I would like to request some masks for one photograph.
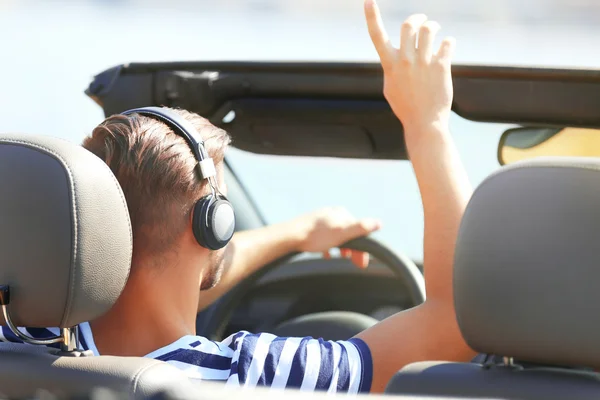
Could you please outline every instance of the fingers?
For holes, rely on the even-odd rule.
[[[395,50],[391,44],[383,23],[379,9],[374,0],[365,0],[364,5],[365,13],[369,34],[381,61],[383,65],[387,64],[393,56]]]
[[[435,38],[441,27],[436,21],[428,21],[424,14],[414,14],[407,18],[402,25],[401,34],[399,56],[401,60],[412,62],[416,60],[426,63],[431,62],[433,58],[444,61],[452,57],[455,41],[451,37],[444,40],[440,49],[435,55],[433,51],[433,45]]]
[[[437,53],[434,58],[439,62],[443,63],[445,65],[450,66],[456,44],[456,40],[452,37],[448,37],[443,40]]]
[[[365,268],[368,266],[369,260],[369,255],[370,254],[362,252],[354,251],[352,253],[351,259],[353,264],[360,268]]]
[[[423,14],[413,14],[402,25],[401,32],[400,49],[396,50],[392,45],[385,30],[379,9],[375,0],[365,0],[364,5],[366,18],[369,34],[379,56],[382,65],[385,71],[398,59],[406,63],[412,63],[416,60],[426,64],[436,61],[450,67],[456,40],[450,38],[445,39],[437,53],[433,54],[433,44],[436,35],[440,29],[440,25],[434,21],[427,21],[427,17]]]
[[[433,43],[436,35],[441,27],[437,22],[433,21],[425,21],[420,28],[418,42],[418,46],[417,53],[419,61],[426,63],[431,62],[433,53]]]
[[[346,249],[340,249],[340,254],[342,258],[350,259],[353,264],[360,268],[367,268],[369,263],[369,254],[367,253],[354,250]]]
[[[340,241],[339,244],[363,236],[367,235],[381,228],[381,223],[378,219],[370,218],[356,219],[346,208],[340,207],[335,207],[326,211],[331,223],[335,228]]]
[[[420,28],[428,18],[423,14],[414,14],[407,18],[401,27],[400,54],[400,58],[406,60],[414,60],[416,51],[417,41],[417,34]]]
[[[352,256],[352,250],[348,249],[340,249],[340,255],[342,258],[346,258],[350,259]]]
[[[378,220],[370,218],[366,218],[355,222],[347,228],[347,240],[351,240],[363,236],[365,236],[375,231],[380,229],[381,224]]]
[[[348,240],[354,239],[358,237],[365,236],[381,228],[381,224],[377,219],[368,218],[357,221],[354,225],[349,227],[348,232],[350,236]],[[360,268],[367,268],[369,261],[369,253],[346,249],[340,249],[340,255],[345,258],[350,258],[353,264]]]

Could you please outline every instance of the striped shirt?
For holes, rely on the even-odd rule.
[[[346,392],[352,394],[369,392],[372,379],[372,361],[369,348],[362,340],[354,338],[347,341],[326,341],[322,339],[304,338],[286,338],[264,333],[253,334],[243,331],[232,335],[219,343],[199,336],[185,336],[176,341],[145,356],[166,362],[182,370],[192,379],[223,381],[229,386],[250,387],[261,385],[269,386],[274,389],[297,388],[308,391]],[[80,347],[84,350],[90,350],[95,355],[99,355],[88,323],[79,324],[79,335]],[[19,328],[24,333],[39,340],[60,334],[58,328]],[[1,326],[0,341],[21,342],[7,327]],[[54,343],[51,347],[59,347]]]

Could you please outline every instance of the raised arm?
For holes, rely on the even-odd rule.
[[[433,40],[440,26],[423,15],[413,15],[406,20],[401,29],[401,44],[399,49],[392,46],[383,26],[377,5],[371,0],[365,0],[365,10],[369,32],[380,58],[384,73],[384,94],[395,114],[402,122],[408,150],[417,179],[423,203],[425,227],[424,240],[424,265],[427,299],[424,304],[386,319],[358,336],[366,342],[372,353],[374,369],[372,391],[380,393],[396,371],[409,363],[425,360],[466,360],[475,355],[462,338],[456,321],[452,290],[452,270],[455,244],[460,222],[472,190],[448,128],[453,93],[451,74],[451,59],[455,42],[447,37],[436,52],[433,48]]]

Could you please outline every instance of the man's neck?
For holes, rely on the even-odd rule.
[[[181,265],[177,265],[178,271],[141,271],[130,276],[125,289],[115,305],[103,316],[90,323],[96,346],[101,355],[130,356],[142,357],[177,340],[186,335],[195,334],[195,325],[199,288],[198,279],[183,279]],[[132,272],[138,269],[132,267]]]

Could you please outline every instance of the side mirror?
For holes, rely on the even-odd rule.
[[[501,165],[511,164],[519,161],[533,158],[551,156],[574,157],[600,157],[600,129],[572,128],[573,127],[559,128],[527,127],[510,129],[502,134],[498,148],[498,160]]]

